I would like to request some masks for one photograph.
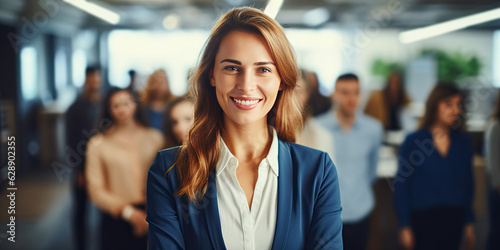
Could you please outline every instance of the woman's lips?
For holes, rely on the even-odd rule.
[[[262,99],[252,98],[239,98],[231,97],[231,99],[237,108],[244,110],[250,110],[258,106],[258,105]]]

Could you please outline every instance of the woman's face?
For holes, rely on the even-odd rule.
[[[258,35],[244,31],[232,31],[223,38],[218,52],[216,56],[213,73],[211,80],[211,85],[215,87],[218,102],[224,113],[224,117],[225,121],[232,122],[239,125],[248,125],[260,121],[266,121],[267,114],[273,106],[276,100],[278,92],[281,88],[281,80],[265,40]]]
[[[188,101],[184,101],[179,103],[172,108],[170,116],[172,123],[172,130],[177,140],[181,142],[185,143],[188,135],[189,130],[193,122],[194,112],[194,105]]]
[[[437,122],[443,125],[448,127],[452,127],[458,120],[460,116],[461,110],[460,104],[462,99],[461,95],[456,95],[445,99],[438,103],[438,120]]]
[[[134,119],[134,115],[136,110],[136,104],[129,92],[125,91],[119,91],[113,95],[110,99],[110,106],[111,114],[114,119],[114,121],[118,123],[122,123],[127,122]]]

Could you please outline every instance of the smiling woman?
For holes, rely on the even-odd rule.
[[[261,11],[253,8],[246,7],[231,10],[221,17],[213,29],[195,73],[190,81],[190,94],[195,101],[194,123],[189,133],[187,142],[183,146],[160,151],[149,171],[147,193],[147,220],[149,224],[149,249],[306,249],[315,248],[342,249],[342,223],[340,219],[341,207],[336,169],[327,153],[294,144],[296,134],[301,128],[301,114],[294,92],[298,78],[298,70],[291,47],[280,25]]]
[[[257,34],[246,31],[235,30],[231,32],[223,39],[216,57],[215,61],[220,63],[213,69],[213,75],[210,80],[211,85],[215,87],[217,99],[224,113],[224,123],[226,126],[232,123],[243,125],[259,122],[261,126],[267,127],[266,115],[271,109],[276,101],[278,90],[282,90],[280,75],[279,75],[272,59],[265,41]],[[229,59],[230,58],[241,58],[241,60]]]

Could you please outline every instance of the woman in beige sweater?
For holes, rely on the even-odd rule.
[[[101,235],[102,249],[146,249],[147,243],[147,227],[145,207],[146,199],[146,183],[148,169],[154,159],[156,152],[164,146],[164,140],[160,132],[147,127],[144,119],[140,112],[137,101],[129,91],[117,88],[111,88],[103,101],[102,118],[97,122],[100,133],[93,136],[87,145],[86,164],[86,169],[85,173],[90,200],[102,211],[102,228]]]

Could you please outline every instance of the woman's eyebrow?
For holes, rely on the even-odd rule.
[[[265,65],[270,64],[274,65],[275,64],[271,61],[266,61],[268,62],[258,62],[253,65]]]
[[[228,62],[233,63],[238,65],[242,65],[243,64],[239,61],[232,59],[225,59],[223,60],[219,63]]]
[[[225,59],[220,62],[221,63],[226,62],[233,63],[238,65],[242,65],[242,63],[240,61],[232,59]],[[274,62],[270,61],[264,61],[262,62],[257,62],[253,64],[258,66],[261,65],[273,64],[274,66]]]

